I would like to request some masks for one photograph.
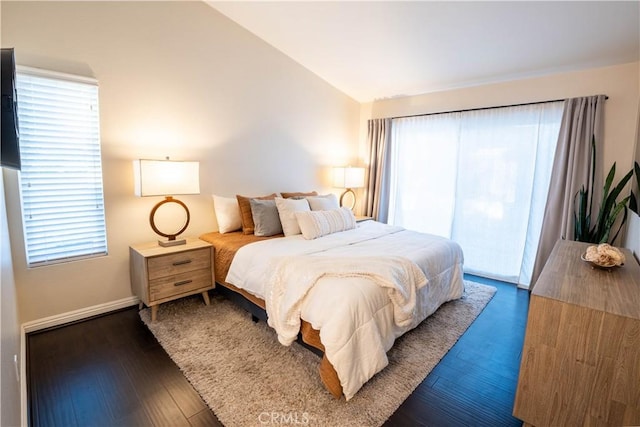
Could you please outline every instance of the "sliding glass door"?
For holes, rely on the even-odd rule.
[[[389,222],[407,228],[451,238],[462,246],[465,256],[465,271],[525,285],[529,284],[538,242],[553,160],[562,114],[562,102],[549,103],[430,115],[392,120]]]

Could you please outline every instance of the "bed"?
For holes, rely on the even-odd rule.
[[[371,378],[388,364],[386,353],[400,335],[414,328],[444,303],[461,297],[464,290],[462,267],[463,255],[459,246],[450,240],[366,220],[353,229],[307,241],[302,235],[262,237],[235,232],[222,234],[217,232],[208,233],[199,237],[215,246],[214,268],[217,283],[267,313],[268,322],[276,331],[281,343],[288,345],[299,335],[302,341],[322,353],[319,369],[320,378],[326,389],[336,397],[344,396],[348,401]]]

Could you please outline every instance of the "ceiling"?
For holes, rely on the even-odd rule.
[[[410,95],[569,71],[638,61],[640,57],[640,2],[636,1],[550,1],[477,2],[323,1],[304,2],[300,1],[207,1],[211,6],[359,102]]]

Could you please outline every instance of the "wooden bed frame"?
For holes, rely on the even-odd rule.
[[[256,241],[264,240],[269,238],[244,235],[240,232],[221,234],[217,232],[203,234],[200,238],[214,245],[214,272],[217,284],[216,289],[231,300],[251,314],[254,321],[267,319],[265,301],[221,279],[226,277],[232,259],[238,249],[246,244]],[[320,339],[319,331],[315,329],[307,322],[302,319],[299,340],[303,345],[322,357],[319,367],[319,376],[326,389],[336,398],[340,398],[343,394],[342,386],[335,370],[324,353],[325,349]],[[272,237],[283,237],[280,235]]]

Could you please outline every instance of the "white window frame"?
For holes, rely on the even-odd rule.
[[[98,82],[91,78],[27,67],[17,66],[18,112],[22,168],[19,174],[19,185],[26,258],[28,267],[36,267],[108,255],[102,174]],[[42,91],[32,90],[37,82],[51,85],[41,85]],[[35,95],[50,95],[49,99],[33,97]],[[38,186],[38,178],[43,185],[33,190],[34,186]]]

